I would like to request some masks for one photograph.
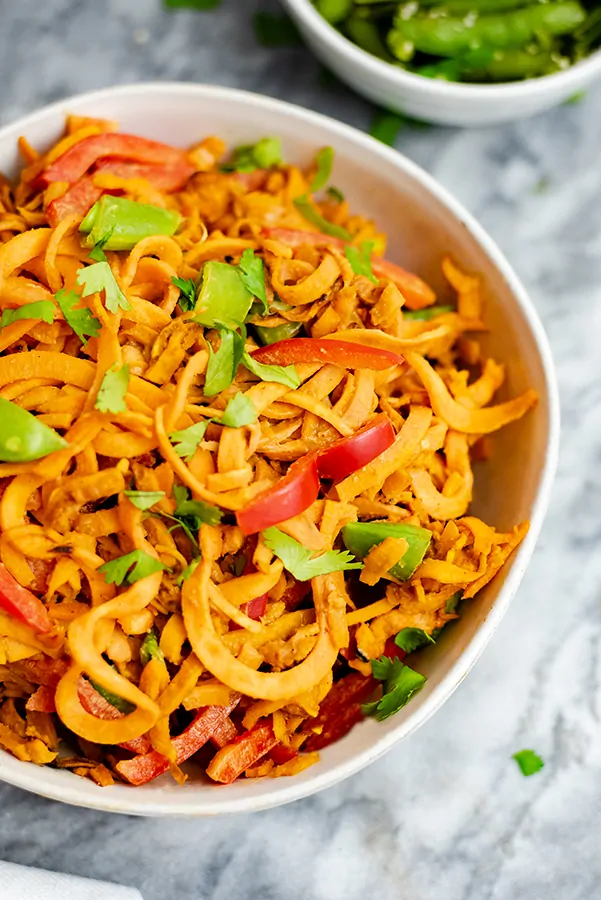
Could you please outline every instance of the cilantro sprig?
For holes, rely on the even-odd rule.
[[[164,491],[153,491],[125,490],[124,494],[137,509],[144,511],[149,509],[165,497]]]
[[[107,261],[101,261],[79,269],[77,273],[77,284],[83,287],[82,296],[86,297],[95,293],[104,292],[106,308],[112,313],[116,313],[119,308],[126,311],[131,309],[131,304],[119,286]]]
[[[239,393],[229,400],[225,410],[220,418],[215,417],[195,424],[187,428],[170,434],[170,439],[175,445],[175,449],[178,455],[188,460],[193,456],[204,436],[210,422],[232,428],[237,428],[254,423],[257,419],[257,412],[251,400],[243,394]]]
[[[67,323],[85,345],[89,337],[99,337],[101,325],[100,321],[92,315],[89,309],[82,304],[82,299],[77,292],[61,289],[55,295],[56,301]]]
[[[46,300],[42,300],[22,305],[16,308],[8,308],[3,310],[0,320],[0,328],[4,328],[16,321],[21,320],[30,320],[39,319],[48,324],[52,324],[54,316],[54,306],[51,301]]]
[[[271,526],[262,533],[266,545],[283,563],[285,568],[299,581],[307,581],[316,576],[338,571],[345,571],[363,568],[363,564],[359,562],[347,551],[330,550],[314,558],[312,551],[307,549],[293,538],[276,528]]]
[[[379,660],[371,659],[371,665],[373,674],[376,679],[383,682],[381,699],[366,703],[362,705],[362,712],[366,715],[373,715],[377,721],[382,721],[394,714],[404,707],[418,691],[422,689],[427,680],[426,676],[420,674],[406,665],[397,658],[392,659],[386,656],[381,656]]]
[[[161,562],[139,548],[129,553],[102,564],[97,571],[104,575],[106,583],[120,586],[125,582],[131,585],[141,579],[168,568]]]
[[[180,289],[180,295],[178,303],[183,312],[188,312],[194,309],[196,302],[196,286],[192,278],[186,279],[173,276],[171,280],[174,285]]]
[[[430,643],[435,644],[434,638],[422,629],[414,627],[406,627],[399,632],[395,638],[395,644],[407,654],[409,654],[425,646]]]
[[[126,364],[119,368],[114,366],[106,372],[100,386],[95,403],[95,408],[104,413],[109,412],[115,414],[127,411],[125,399],[129,383],[130,373],[129,366]]]

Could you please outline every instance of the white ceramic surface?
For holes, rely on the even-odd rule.
[[[468,268],[482,272],[486,283],[487,321],[491,328],[485,346],[509,368],[505,396],[534,386],[542,399],[536,411],[497,436],[493,459],[477,473],[474,510],[503,530],[525,518],[531,519],[531,531],[507,567],[473,602],[467,604],[461,620],[446,630],[435,648],[422,654],[418,668],[429,676],[427,686],[404,710],[384,723],[366,720],[341,741],[325,750],[319,763],[293,779],[240,780],[226,789],[198,780],[179,787],[166,776],[146,786],[135,789],[120,785],[102,789],[67,772],[33,766],[0,751],[0,778],[37,794],[81,806],[137,815],[209,815],[260,810],[295,800],[331,785],[361,769],[420,727],[449,697],[482,652],[513,597],[531,555],[547,506],[558,451],[559,407],[553,366],[545,334],[527,295],[505,258],[477,222],[426,173],[396,152],[345,125],[279,101],[226,88],[177,84],[151,84],[114,88],[75,97],[46,108],[0,131],[0,170],[14,175],[18,165],[16,139],[23,133],[36,148],[48,146],[60,136],[66,112],[118,118],[123,130],[185,146],[209,133],[221,135],[232,144],[252,142],[270,133],[282,136],[285,159],[304,164],[312,158],[316,148],[328,144],[337,150],[333,182],[344,191],[354,210],[373,217],[390,236],[388,256],[420,273],[443,294],[445,288],[440,272],[441,256],[450,251]]]
[[[601,77],[601,51],[563,72],[515,83],[488,85],[452,83],[411,74],[364,51],[324,20],[309,0],[281,0],[298,26],[306,42],[325,65],[356,91],[385,108],[420,119],[441,124],[463,126],[481,126],[520,119],[553,107],[567,100]]]

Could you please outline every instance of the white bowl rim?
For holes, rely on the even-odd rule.
[[[409,87],[423,98],[493,101],[500,98],[508,99],[513,96],[534,97],[561,85],[567,92],[572,84],[575,91],[588,81],[588,76],[601,70],[601,48],[597,50],[585,59],[561,71],[521,81],[492,84],[472,84],[434,79],[406,71],[378,58],[364,50],[342,34],[322,17],[309,0],[285,0],[286,4],[306,23],[333,52],[344,57],[349,64],[354,64],[368,70],[374,75],[401,86]]]
[[[88,793],[89,783],[74,777],[69,781],[54,777],[66,773],[18,761],[5,751],[0,751],[0,780],[47,798],[95,810],[145,816],[210,816],[259,811],[292,802],[334,785],[380,758],[396,744],[419,728],[443,705],[477,661],[508,609],[530,559],[547,510],[559,453],[560,404],[554,365],[546,333],[530,298],[506,258],[486,231],[458,201],[430,175],[408,158],[352,127],[323,115],[286,102],[250,92],[215,85],[172,82],[149,82],[132,85],[122,85],[75,95],[46,106],[0,129],[0,143],[16,138],[22,131],[50,113],[68,113],[72,104],[101,102],[122,95],[168,95],[174,92],[201,97],[208,96],[224,103],[237,100],[253,106],[294,117],[301,123],[319,125],[394,164],[423,186],[459,220],[488,255],[503,276],[521,308],[531,330],[541,360],[547,393],[549,422],[548,443],[539,486],[530,517],[530,530],[517,552],[512,567],[492,608],[473,639],[415,715],[365,749],[322,774],[315,766],[315,775],[309,778],[291,778],[289,785],[272,795],[267,788],[264,794],[223,801],[223,794],[217,807],[210,797],[200,799],[187,794],[185,787],[179,793],[160,800],[138,795],[136,790],[121,785]]]

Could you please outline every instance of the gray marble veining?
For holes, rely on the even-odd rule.
[[[367,896],[405,900],[569,900],[601,898],[601,554],[598,549],[601,532],[601,186],[601,90],[596,89],[581,102],[515,125],[471,131],[406,128],[396,146],[439,178],[470,208],[501,245],[528,287],[547,328],[558,367],[564,419],[561,459],[552,505],[534,560],[515,602],[480,663],[444,708],[416,735],[360,775],[320,795],[278,810],[214,821],[135,820],[69,808],[0,785],[0,858],[135,885],[147,900],[362,900]],[[36,107],[75,92],[116,83],[159,79],[216,82],[268,93],[338,117],[365,130],[373,109],[341,86],[321,86],[319,65],[303,50],[258,48],[249,25],[252,10],[277,8],[257,0],[225,0],[215,13],[163,12],[158,0],[0,0],[0,123],[5,123]],[[547,763],[540,775],[524,780],[509,757],[524,745],[536,747]]]

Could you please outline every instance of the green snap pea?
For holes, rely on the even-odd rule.
[[[507,11],[527,6],[538,5],[542,0],[420,0],[420,7],[425,8],[431,8],[437,11],[443,11],[451,15],[462,15],[473,12],[483,15]],[[370,2],[368,0],[354,0],[358,3]]]
[[[267,345],[295,337],[302,328],[304,323],[292,322],[287,323],[274,327],[261,326],[257,325],[253,326],[258,339],[262,345]]]
[[[528,7],[501,14],[458,18],[454,17],[419,15],[405,19],[402,14],[396,16],[392,30],[387,39],[392,52],[399,60],[406,62],[411,60],[416,51],[435,56],[453,57],[485,45],[500,50],[523,47],[531,41],[535,40],[538,34],[553,35],[571,34],[585,20],[586,14],[580,3],[573,0]]]
[[[54,452],[65,448],[69,445],[56,431],[37,419],[34,415],[12,402],[0,397],[0,461],[12,463],[30,462],[45,457]]]
[[[346,31],[349,36],[360,48],[373,55],[386,61],[390,60],[390,55],[380,35],[380,31],[375,23],[365,17],[355,14],[348,19],[345,25]]]
[[[431,541],[431,532],[418,526],[400,523],[362,523],[356,522],[346,525],[342,530],[342,538],[346,547],[352,554],[360,559],[364,559],[372,548],[381,543],[388,537],[405,539],[408,544],[408,549],[402,557],[389,571],[392,576],[400,580],[408,580],[413,574],[422,561]]]
[[[315,4],[318,12],[322,15],[324,19],[332,24],[337,24],[343,21],[351,11],[353,6],[353,0],[316,0]]]
[[[526,79],[552,73],[561,69],[560,61],[561,57],[555,53],[543,52],[532,53],[522,50],[496,51],[492,60],[484,67],[480,69],[476,67],[468,68],[461,72],[461,79],[466,81],[479,82],[486,80],[494,82],[506,82]]]
[[[104,250],[130,250],[145,237],[156,235],[173,235],[181,222],[181,216],[177,212],[130,200],[126,198],[105,195],[95,203],[82,222],[79,231],[87,233],[86,246],[92,247],[101,240]]]

